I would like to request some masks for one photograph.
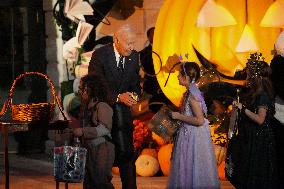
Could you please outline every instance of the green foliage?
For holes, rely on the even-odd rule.
[[[79,54],[78,59],[75,65],[81,65],[82,60],[83,61],[86,61],[84,57],[80,56],[86,51],[82,48],[77,48]]]
[[[72,36],[75,36],[76,35],[76,31],[78,24],[74,22],[70,21],[66,22],[68,23],[63,23],[62,20],[58,19],[60,18],[60,14],[59,11],[54,11],[54,15],[52,17],[52,22],[60,28],[60,31],[62,31],[62,28],[63,24],[66,24],[68,29],[71,34],[72,32]]]

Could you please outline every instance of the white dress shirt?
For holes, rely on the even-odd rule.
[[[119,60],[121,55],[119,53],[116,48],[115,44],[113,42],[114,51],[117,64],[117,68],[119,66],[118,63],[119,65]],[[125,58],[124,56],[123,59],[123,67],[124,69]]]

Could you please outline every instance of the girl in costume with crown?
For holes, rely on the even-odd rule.
[[[240,113],[238,121],[238,132],[235,139],[237,143],[237,149],[234,150],[234,154],[231,159],[234,165],[234,170],[231,176],[230,182],[238,189],[264,189],[271,188],[269,189],[277,188],[277,172],[274,135],[270,121],[275,112],[274,105],[274,96],[272,84],[270,78],[271,74],[271,70],[268,64],[264,60],[261,54],[253,53],[250,57],[246,65],[246,87],[247,89],[246,94],[241,97],[241,102],[233,101],[233,107],[239,110]]]
[[[180,112],[173,112],[171,118],[182,121],[181,127],[177,130],[171,161],[171,168],[167,188],[172,189],[195,189],[199,188],[214,189],[220,188],[220,185],[218,177],[216,161],[214,150],[210,134],[209,122],[205,117],[207,114],[207,108],[203,97],[200,90],[198,88],[195,83],[200,77],[200,68],[195,62],[183,62],[181,68],[181,70],[178,76],[179,84],[187,88],[183,98],[182,104],[180,108]]]

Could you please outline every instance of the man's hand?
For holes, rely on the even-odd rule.
[[[119,95],[119,102],[126,104],[127,106],[131,106],[138,103],[137,102],[137,101],[132,98],[132,93],[128,92],[126,92]]]

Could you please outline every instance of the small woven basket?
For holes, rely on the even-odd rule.
[[[34,121],[50,121],[53,116],[55,108],[56,102],[61,112],[63,111],[60,100],[57,95],[55,89],[55,88],[52,82],[49,78],[48,76],[38,72],[24,72],[26,73],[20,75],[15,79],[9,92],[8,99],[8,103],[11,108],[11,119],[15,121],[31,122]],[[13,104],[13,100],[12,102],[15,86],[18,80],[28,75],[35,75],[40,76],[46,79],[49,83],[52,95],[52,99],[51,102],[34,103],[28,104]]]

